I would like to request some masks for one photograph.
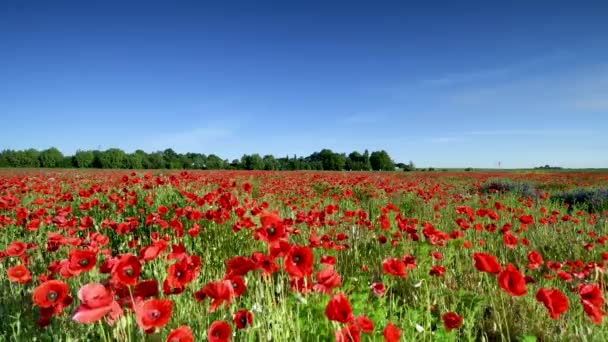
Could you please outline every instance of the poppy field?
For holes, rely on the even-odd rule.
[[[608,333],[605,322],[608,252],[608,208],[605,196],[608,174],[601,173],[339,172],[54,170],[0,170],[0,341],[462,341],[607,341]]]

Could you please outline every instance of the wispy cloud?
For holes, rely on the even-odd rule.
[[[592,135],[594,131],[588,130],[576,130],[554,129],[548,129],[540,128],[538,129],[510,130],[484,130],[465,132],[464,135],[475,136],[569,136]]]
[[[427,86],[447,86],[479,81],[489,80],[502,78],[527,71],[537,66],[565,59],[570,55],[562,51],[559,51],[509,65],[499,66],[492,68],[479,70],[475,70],[463,72],[449,73],[432,78],[422,80],[422,85]]]

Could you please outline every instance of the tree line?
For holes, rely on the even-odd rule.
[[[131,153],[127,153],[117,148],[110,148],[104,151],[96,150],[77,150],[73,156],[66,156],[56,148],[52,147],[41,151],[35,149],[17,150],[11,150],[7,149],[0,152],[0,167],[42,168],[89,168],[112,169],[200,169],[217,170],[221,169],[240,170],[338,170],[369,171],[373,170],[392,171],[398,168],[408,171],[414,170],[414,166],[411,161],[407,164],[395,163],[385,150],[370,152],[366,150],[362,153],[355,151],[349,154],[341,153],[336,153],[329,149],[323,149],[306,157],[288,156],[281,158],[276,158],[272,155],[262,156],[258,154],[244,155],[240,158],[230,161],[213,154],[190,153],[180,154],[169,148],[162,151],[147,153],[141,149]]]

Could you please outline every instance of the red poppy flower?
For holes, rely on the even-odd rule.
[[[380,283],[376,282],[378,283],[372,283],[370,287],[374,294],[378,296],[383,296],[385,292],[385,287],[383,283]]]
[[[167,324],[171,317],[173,305],[173,301],[166,299],[150,299],[150,300],[138,302],[135,306],[135,312],[137,324],[144,330],[148,331],[154,328],[162,328]]]
[[[34,303],[38,306],[42,308],[49,308],[59,304],[63,302],[68,295],[69,290],[67,284],[62,281],[58,280],[48,280],[35,288],[32,294],[32,299]]]
[[[24,284],[31,282],[32,279],[30,271],[23,265],[16,265],[18,266],[14,266],[7,269],[7,276],[9,281]]]
[[[388,258],[383,261],[382,266],[384,273],[389,274],[400,277],[407,277],[406,269],[406,265],[405,264],[402,260],[395,258]]]
[[[442,316],[442,318],[444,325],[445,329],[448,331],[459,328],[462,324],[463,320],[462,316],[460,316],[453,312],[448,312]]]
[[[400,340],[401,334],[401,330],[390,322],[389,322],[385,328],[382,333],[386,342],[399,342]]]
[[[19,241],[12,241],[7,247],[5,251],[6,255],[9,256],[18,257],[24,254],[28,246],[24,243]]]
[[[85,250],[75,249],[70,251],[68,256],[69,268],[70,272],[76,275],[81,273],[89,271],[95,267],[97,261],[96,257],[96,253],[90,250]]]
[[[436,265],[432,267],[429,273],[430,275],[435,276],[442,277],[445,273],[445,268],[439,265]]]
[[[579,294],[585,313],[589,316],[593,323],[598,324],[602,322],[605,312],[601,309],[605,302],[602,296],[601,290],[595,285],[589,284],[580,287]]]
[[[565,313],[568,309],[568,301],[565,295],[557,289],[550,289],[540,288],[536,295],[536,299],[540,302],[543,303],[549,312],[552,319],[557,319],[561,313]]]
[[[264,213],[260,218],[261,228],[256,231],[256,238],[265,241],[269,243],[276,242],[285,235],[285,230],[281,218],[277,214],[273,212],[274,213]]]
[[[231,333],[231,327],[227,322],[223,321],[214,321],[211,325],[208,331],[207,337],[209,342],[225,342],[230,341]]]
[[[326,317],[330,320],[337,321],[342,323],[346,323],[352,321],[354,317],[353,318],[352,310],[351,306],[346,296],[342,293],[338,293],[331,298],[326,307],[325,312]]]
[[[527,293],[525,278],[512,264],[508,264],[504,270],[499,273],[498,278],[498,285],[502,288],[508,293],[513,296],[521,296]]]
[[[128,253],[121,256],[114,264],[112,268],[112,279],[120,283],[127,285],[135,285],[140,274],[141,270],[141,265],[138,259],[134,256]]]
[[[484,253],[473,253],[473,257],[475,264],[476,269],[482,272],[490,273],[495,274],[499,273],[501,269],[501,266],[493,255]]]
[[[174,329],[169,333],[167,337],[166,342],[194,342],[194,337],[191,330],[188,326],[181,326],[175,329]]]
[[[230,278],[234,276],[243,276],[256,268],[256,262],[249,258],[242,256],[238,256],[232,258],[225,261],[226,267],[226,277]]]
[[[208,297],[212,299],[212,301],[208,311],[211,312],[215,311],[218,306],[225,302],[227,306],[232,299],[233,295],[233,291],[232,284],[228,279],[223,281],[217,281],[208,283],[200,290],[195,293],[194,296],[199,302],[202,301]]]
[[[286,255],[284,259],[284,264],[285,270],[291,277],[298,278],[302,278],[308,276],[312,274],[314,258],[313,254],[310,248],[306,246],[293,245],[289,251]]]
[[[374,326],[373,322],[368,318],[365,316],[360,315],[362,316],[357,316],[355,319],[354,324],[361,332],[365,333],[369,333],[373,332]]]
[[[76,310],[72,318],[74,320],[81,323],[93,323],[101,319],[109,312],[113,311],[115,316],[122,314],[122,310],[118,304],[116,303],[112,294],[109,290],[99,283],[91,283],[82,287],[78,292],[78,296],[82,303]]]
[[[527,257],[529,264],[528,262],[527,268],[532,270],[533,269],[538,269],[544,262],[542,257],[540,253],[536,251],[533,250],[528,253]]]
[[[331,294],[332,290],[340,286],[341,284],[341,278],[339,274],[330,266],[329,266],[324,269],[316,273],[317,283],[312,287],[315,291],[327,294]]]
[[[355,326],[351,324],[350,324],[335,332],[335,341],[338,342],[359,342],[360,340],[360,333],[359,329]]]
[[[176,289],[182,289],[189,283],[194,280],[195,276],[194,270],[188,263],[186,259],[182,259],[169,266],[167,270],[167,277],[166,281],[169,288]]]
[[[243,329],[249,326],[253,323],[253,316],[251,312],[247,310],[243,309],[238,311],[237,311],[234,316],[234,322],[237,329]]]

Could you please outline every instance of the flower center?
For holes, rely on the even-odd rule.
[[[157,310],[155,310],[151,312],[150,315],[153,319],[158,319],[160,316],[160,312]]]
[[[83,267],[87,266],[89,264],[89,260],[87,259],[82,259],[79,261],[79,265]]]
[[[176,277],[178,277],[178,278],[182,276],[182,272],[181,271],[177,271],[176,273]]]
[[[57,292],[53,291],[50,291],[47,295],[47,297],[46,295],[47,300],[51,301],[55,301],[56,300],[58,296]]]
[[[274,226],[269,226],[271,227],[267,228],[268,235],[273,235],[277,232],[276,231]]]
[[[133,270],[130,266],[129,268],[125,268],[123,271],[123,274],[130,277],[131,276],[133,275]]]
[[[293,262],[297,264],[299,262],[300,262],[301,259],[299,255],[298,257],[297,255],[293,257]]]

